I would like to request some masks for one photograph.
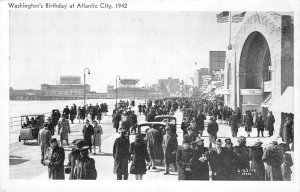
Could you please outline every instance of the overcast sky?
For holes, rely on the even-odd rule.
[[[59,11],[10,11],[10,86],[16,89],[40,89],[41,83],[57,84],[60,76],[67,75],[81,76],[83,81],[83,68],[90,67],[91,75],[86,77],[87,83],[91,85],[91,90],[105,93],[107,84],[115,85],[115,78],[117,74],[124,78],[133,78],[140,79],[140,87],[146,82],[155,84],[159,78],[166,78],[170,76],[181,79],[187,82],[193,75],[195,67],[194,62],[198,63],[197,68],[208,67],[209,50],[226,50],[229,37],[229,27],[228,23],[221,24],[216,22],[216,12],[135,12],[131,11],[125,12],[91,12],[75,11],[71,12]],[[233,24],[233,35],[241,25]]]

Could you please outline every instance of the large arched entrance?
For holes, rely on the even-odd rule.
[[[268,44],[264,36],[260,32],[254,31],[247,38],[243,46],[241,53],[239,67],[240,73],[239,84],[241,91],[240,99],[243,112],[247,109],[255,109],[261,112],[261,103],[271,97],[271,89],[268,89],[269,84],[271,84],[272,77],[271,66],[272,65],[269,45]]]
[[[272,77],[271,72],[271,63],[270,50],[267,42],[265,38],[261,33],[257,32],[252,32],[248,37],[244,44],[241,54],[240,64],[239,69],[240,69],[240,73],[244,74],[240,79],[240,89],[264,89],[264,81],[270,81]]]

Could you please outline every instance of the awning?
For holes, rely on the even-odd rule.
[[[270,92],[267,97],[261,104],[262,108],[263,107],[269,108],[272,104],[272,95]]]
[[[288,86],[285,91],[281,96],[281,97],[276,100],[272,103],[272,105],[269,109],[274,112],[295,113],[294,112],[294,87]]]

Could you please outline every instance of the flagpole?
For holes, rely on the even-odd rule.
[[[231,40],[231,24],[232,20],[231,15],[231,11],[229,11],[229,20],[230,30],[229,41],[228,50],[231,50],[232,49]]]

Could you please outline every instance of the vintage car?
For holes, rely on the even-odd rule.
[[[138,123],[137,128],[137,133],[140,133],[143,137],[146,142],[147,138],[146,136],[147,136],[146,132],[152,127],[155,129],[160,130],[164,135],[166,124],[162,122],[144,122],[142,123]]]
[[[41,128],[42,130],[43,125],[45,121],[45,115],[43,114],[30,114],[26,115],[22,115],[21,118],[21,126],[19,138],[19,142],[21,142],[23,139],[24,144],[29,140],[38,140],[38,133]]]
[[[155,122],[163,122],[171,128],[171,132],[175,134],[176,134],[177,126],[177,121],[175,116],[169,115],[159,115],[155,117]]]

